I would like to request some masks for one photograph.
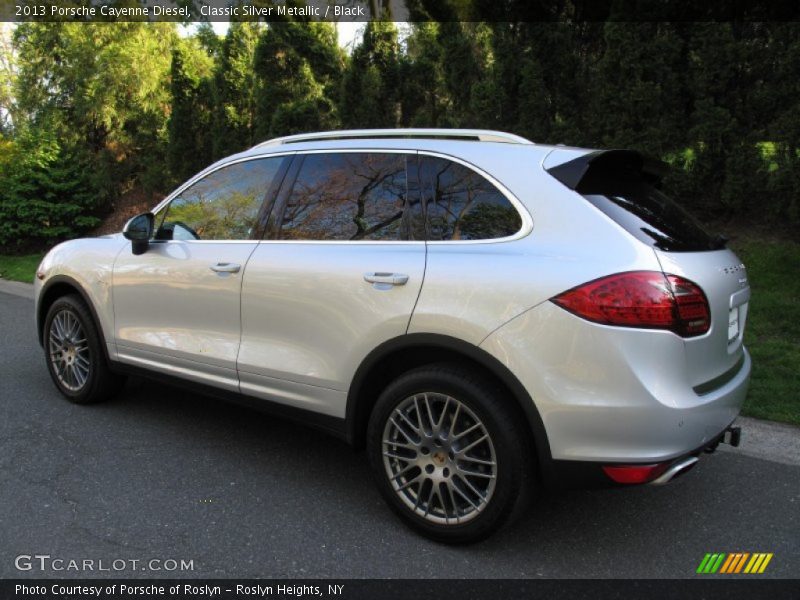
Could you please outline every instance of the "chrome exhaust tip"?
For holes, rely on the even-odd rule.
[[[677,477],[685,473],[693,467],[698,462],[698,458],[694,456],[691,456],[680,460],[673,464],[661,475],[650,483],[650,485],[665,485]]]

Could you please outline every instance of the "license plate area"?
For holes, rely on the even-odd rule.
[[[731,344],[739,338],[740,330],[740,318],[739,320],[740,307],[738,306],[730,309],[728,323],[728,343]]]

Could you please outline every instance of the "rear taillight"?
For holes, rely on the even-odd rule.
[[[710,310],[705,294],[696,284],[679,276],[653,271],[632,271],[613,275],[589,282],[554,297],[552,301],[563,308],[587,320],[608,325],[669,330],[683,337],[702,335],[708,331],[710,326]]]

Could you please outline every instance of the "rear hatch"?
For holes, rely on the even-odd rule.
[[[747,315],[750,292],[745,267],[732,251],[727,249],[699,252],[671,252],[655,249],[663,271],[685,277],[700,286],[708,300],[711,316],[711,328],[705,335],[685,340],[687,368],[692,385],[699,394],[709,393],[720,387],[735,376],[743,364],[742,338]]]
[[[732,251],[726,248],[724,238],[711,235],[688,213],[659,189],[660,177],[666,172],[663,164],[647,160],[636,152],[612,150],[588,153],[547,171],[575,191],[633,236],[653,248],[664,273],[680,276],[699,286],[707,298],[711,318],[710,329],[701,335],[685,338],[687,369],[690,384],[698,394],[708,393],[722,386],[738,372],[744,360],[742,342],[750,292],[745,267]]]

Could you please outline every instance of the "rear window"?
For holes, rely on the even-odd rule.
[[[575,190],[582,195],[592,204],[638,239],[660,250],[680,252],[716,250],[725,246],[724,238],[709,235],[691,215],[677,203],[644,178],[640,173],[632,170],[590,169]]]

